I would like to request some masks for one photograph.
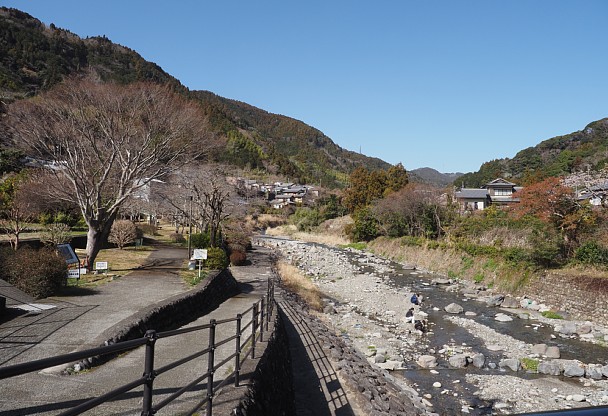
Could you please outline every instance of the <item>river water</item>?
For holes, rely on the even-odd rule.
[[[489,351],[482,340],[474,336],[468,331],[444,318],[444,307],[451,303],[457,303],[476,314],[467,318],[528,344],[544,343],[550,346],[559,346],[562,359],[577,359],[585,363],[608,364],[608,348],[582,341],[575,337],[564,338],[556,335],[551,325],[534,320],[514,319],[509,322],[499,322],[494,319],[497,312],[506,312],[496,308],[490,307],[484,302],[468,299],[458,292],[448,291],[439,285],[431,285],[431,281],[439,276],[419,272],[404,268],[401,264],[394,262],[386,264],[388,272],[380,273],[362,256],[355,252],[349,252],[348,257],[351,262],[359,267],[363,273],[371,273],[382,276],[387,283],[397,291],[416,292],[423,296],[423,309],[428,315],[428,323],[429,331],[426,335],[430,350],[439,351],[447,345],[457,347],[470,347],[472,351],[483,353],[486,358],[486,365],[482,370],[469,365],[464,369],[451,368],[446,360],[435,354],[438,358],[438,369],[441,373],[440,378],[426,369],[422,369],[415,363],[409,363],[406,370],[393,373],[399,373],[422,392],[432,392],[434,410],[443,415],[457,415],[462,413],[463,406],[468,406],[467,413],[473,415],[492,415],[492,403],[482,401],[475,396],[476,387],[465,382],[467,373],[490,374],[505,374],[505,370],[487,368],[487,362],[497,363],[503,358],[502,351]],[[526,379],[545,376],[523,371],[509,372],[509,375]],[[437,389],[432,386],[439,378],[443,388]],[[562,378],[565,382],[578,383],[578,381]]]

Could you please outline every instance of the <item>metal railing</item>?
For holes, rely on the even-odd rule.
[[[214,394],[234,377],[234,387],[239,387],[241,367],[247,358],[256,359],[256,342],[264,340],[264,332],[268,330],[268,325],[274,309],[274,281],[269,277],[267,293],[248,309],[233,318],[222,320],[211,319],[208,324],[162,332],[149,329],[143,337],[106,346],[0,368],[0,380],[5,379],[59,365],[68,364],[91,357],[114,355],[126,352],[145,345],[144,372],[141,377],[118,387],[100,396],[86,401],[60,414],[61,415],[77,415],[94,408],[138,387],[143,386],[142,416],[153,415],[201,382],[206,382],[206,395],[184,415],[193,415],[205,406],[207,416],[212,416]],[[155,344],[158,339],[174,337],[198,331],[208,331],[208,346],[204,349],[158,368],[155,365]],[[173,369],[205,355],[207,356],[207,372],[179,389],[158,403],[153,404],[154,392],[153,388],[155,379]],[[234,352],[219,363],[215,362],[215,352],[217,348],[234,340]],[[218,385],[214,387],[214,375],[217,370],[234,359],[234,370],[223,379]],[[234,335],[220,340],[216,340],[216,327],[235,322],[236,328]],[[244,316],[250,316],[249,321],[244,321]]]

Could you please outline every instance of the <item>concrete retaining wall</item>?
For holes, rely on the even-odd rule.
[[[263,354],[256,367],[245,395],[234,412],[234,416],[260,416],[283,415],[296,415],[291,365],[291,360],[287,334],[281,317],[275,313],[274,329]]]
[[[567,312],[572,320],[589,320],[602,325],[608,325],[608,280],[586,276],[572,276],[549,273],[537,278],[523,289],[525,294],[536,300],[549,306],[554,310]]]
[[[222,302],[238,293],[238,283],[227,268],[207,278],[204,283],[187,292],[176,295],[142,310],[126,319],[100,335],[93,344],[101,346],[109,345],[119,342],[143,337],[148,329],[153,329],[158,332],[176,329],[217,308]],[[80,371],[102,363],[112,358],[108,356],[89,358],[73,365],[66,370]]]

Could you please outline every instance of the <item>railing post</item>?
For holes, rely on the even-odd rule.
[[[235,387],[239,387],[240,377],[240,365],[241,343],[241,325],[242,315],[237,313],[236,322],[236,338],[235,361]]]
[[[251,349],[252,353],[252,359],[256,358],[255,357],[256,334],[257,330],[258,307],[259,306],[257,302],[253,304],[252,319],[252,345]]]
[[[146,379],[143,392],[142,416],[152,416],[152,410],[153,384],[156,375],[154,371],[154,361],[155,343],[157,339],[157,334],[155,330],[148,330],[145,335],[147,341],[145,351],[145,361],[144,376]]]
[[[208,401],[207,402],[207,416],[212,416],[213,399],[214,365],[215,338],[216,319],[210,320],[209,337],[208,369],[207,390]]]
[[[263,296],[260,301],[260,308],[259,312],[260,320],[259,319],[260,325],[260,341],[264,342],[263,341],[264,331],[264,327],[265,307],[265,299]]]

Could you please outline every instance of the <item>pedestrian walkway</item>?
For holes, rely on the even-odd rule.
[[[57,305],[55,310],[44,311],[36,316],[23,316],[0,325],[3,366],[89,348],[91,338],[99,340],[98,334],[110,331],[112,327],[145,306],[186,290],[175,272],[184,257],[185,251],[166,248],[159,249],[152,263],[159,264],[159,258],[164,265],[162,269],[142,270],[77,296],[48,299],[43,301]],[[0,384],[0,415],[50,415],[60,413],[88,399],[109,391],[113,387],[141,377],[143,370],[143,346],[97,368],[71,376],[60,375],[59,369],[45,370],[12,378]],[[228,300],[212,313],[193,322],[187,326],[208,324],[211,319],[221,320],[231,318],[251,307],[253,303],[266,293],[266,283],[271,271],[270,264],[263,263],[245,267],[242,273],[234,267],[241,290],[240,294]],[[207,330],[157,341],[156,362],[159,366],[201,350],[208,344]],[[155,402],[169,395],[207,371],[207,357],[180,367],[178,372],[155,379]],[[141,387],[86,414],[141,414]],[[196,386],[181,399],[163,410],[163,414],[175,414],[191,407],[193,402],[200,400],[207,387],[204,383]],[[220,339],[235,334],[235,323],[217,327],[216,339]],[[216,349],[216,363],[235,350],[231,342],[229,347]],[[218,370],[216,380],[232,370],[229,363]]]
[[[326,355],[326,351],[321,344],[305,320],[301,318],[289,302],[279,300],[279,306],[286,328],[289,340],[292,359],[292,369],[293,375],[297,416],[350,416],[354,414],[345,392],[331,363]]]

